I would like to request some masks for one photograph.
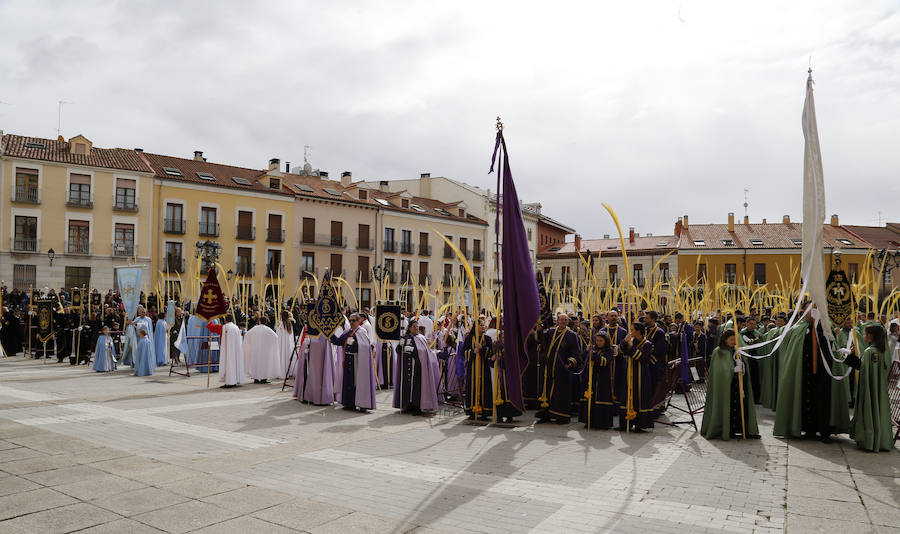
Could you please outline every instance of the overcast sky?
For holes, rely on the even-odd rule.
[[[55,137],[58,100],[65,100],[61,131],[66,138],[82,133],[100,147],[118,146],[187,157],[202,149],[210,161],[262,168],[271,157],[302,164],[304,144],[312,147],[311,164],[335,175],[350,169],[356,179],[400,179],[427,172],[493,188],[494,178],[487,175],[497,114],[503,117],[514,177],[522,200],[542,202],[545,213],[594,238],[615,230],[599,203],[610,202],[625,226],[635,226],[638,232],[671,233],[676,217],[689,213],[692,223],[725,221],[728,211],[743,215],[743,188],[749,188],[751,221],[800,218],[803,139],[800,122],[808,64],[812,56],[829,213],[840,213],[842,223],[874,224],[880,210],[885,220],[900,221],[900,3],[883,1],[809,2],[537,2],[131,2],[0,1],[0,130],[25,135]]]

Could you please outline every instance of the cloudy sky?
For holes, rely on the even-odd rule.
[[[65,100],[61,131],[66,138],[81,132],[100,146],[141,147],[148,151],[188,157],[202,149],[210,161],[262,168],[272,156],[301,164],[304,144],[312,147],[311,164],[334,174],[350,169],[356,179],[405,179],[426,172],[492,188],[488,171],[496,115],[502,116],[520,198],[543,203],[545,213],[593,238],[615,230],[599,203],[610,202],[624,224],[641,232],[670,233],[677,216],[690,213],[691,222],[724,222],[729,211],[742,215],[743,190],[749,187],[751,220],[801,214],[802,135],[800,122],[807,69],[812,56],[829,210],[840,214],[843,223],[874,224],[880,211],[885,220],[900,221],[900,5],[897,1],[795,2],[652,1],[632,2],[224,2],[54,2],[0,0],[0,130],[48,138],[56,135],[58,100]]]

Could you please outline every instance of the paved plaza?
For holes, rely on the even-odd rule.
[[[659,427],[646,435],[584,430],[576,423],[567,426],[523,424],[514,428],[473,427],[451,407],[431,418],[400,415],[390,408],[390,392],[378,393],[379,408],[370,414],[302,405],[276,385],[249,385],[229,390],[207,387],[206,375],[136,378],[126,370],[102,376],[86,368],[18,358],[0,359],[0,534],[31,532],[140,533],[204,533],[492,532],[900,532],[900,454],[860,452],[845,436],[829,446],[815,441],[786,441],[771,437],[773,413],[760,408],[761,441],[710,442],[700,437],[689,426]]]

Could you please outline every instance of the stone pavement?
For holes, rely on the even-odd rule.
[[[659,427],[646,435],[583,430],[579,424],[498,428],[469,425],[451,408],[431,418],[400,415],[390,408],[390,392],[378,393],[379,408],[370,414],[301,405],[276,385],[247,385],[232,390],[206,389],[206,376],[168,377],[166,372],[140,379],[124,370],[104,376],[86,368],[14,358],[0,359],[0,534],[29,532],[139,533],[166,532],[220,533],[477,532],[900,532],[900,453],[862,453],[844,436],[833,444],[775,439],[771,435],[773,413],[759,410],[762,440],[713,442],[702,439],[689,427]]]

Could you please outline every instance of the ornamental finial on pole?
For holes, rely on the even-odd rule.
[[[498,115],[496,118],[496,126],[497,130],[502,132],[503,128],[503,124],[500,117]]]

